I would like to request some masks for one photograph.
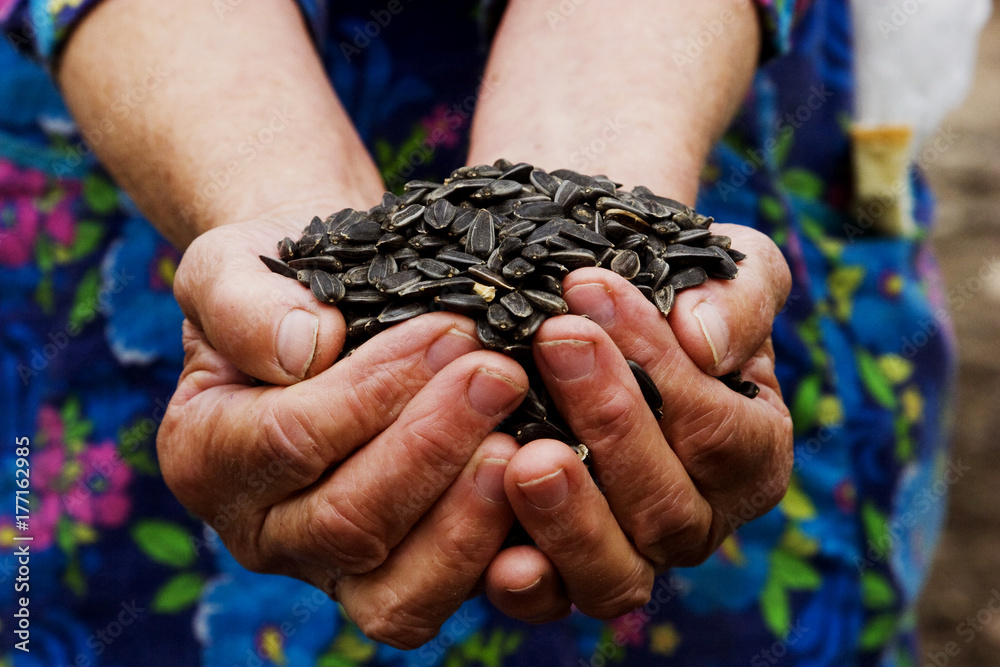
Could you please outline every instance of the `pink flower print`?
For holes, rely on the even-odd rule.
[[[14,8],[17,3],[17,0],[0,0],[0,20],[4,20],[10,15]]]
[[[629,646],[639,646],[645,643],[645,629],[650,620],[650,616],[643,609],[639,609],[614,619],[610,621],[610,625],[613,630],[616,641],[620,641]]]
[[[133,475],[127,464],[118,456],[116,446],[110,441],[86,448],[79,456],[80,474],[73,486],[64,497],[64,503],[69,514],[86,525],[113,528],[125,523],[131,508],[130,498],[125,491]]]
[[[447,105],[442,103],[435,106],[430,115],[420,121],[427,133],[429,143],[432,147],[441,146],[451,149],[456,147],[461,140],[461,136],[458,131],[465,123],[465,118],[457,112],[449,109]]]
[[[42,407],[39,411],[38,419],[39,433],[47,444],[58,443],[62,448],[64,433],[64,427],[62,419],[59,413],[54,407],[46,405]]]
[[[32,255],[32,250],[38,234],[40,217],[38,212],[31,203],[30,199],[19,197],[10,202],[4,202],[0,199],[0,265],[12,267],[20,267],[28,263]]]
[[[48,440],[49,444],[34,454],[32,464],[32,476],[33,486],[39,490],[32,507],[31,524],[31,533],[35,547],[41,551],[52,545],[60,513],[59,490],[65,462],[65,454],[61,437],[62,422],[58,421],[59,438],[55,440]],[[46,417],[43,407],[42,420]],[[54,416],[58,420],[58,413]],[[53,413],[53,409],[47,408]]]

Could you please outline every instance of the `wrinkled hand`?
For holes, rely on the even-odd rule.
[[[492,602],[507,615],[542,623],[567,614],[571,603],[597,619],[616,617],[648,602],[656,574],[669,567],[694,565],[706,559],[738,524],[762,514],[778,503],[786,490],[792,464],[791,422],[776,380],[770,329],[790,290],[790,275],[782,256],[770,240],[749,228],[718,224],[712,231],[733,236],[733,246],[748,254],[735,281],[714,281],[679,293],[668,321],[627,281],[605,270],[584,268],[567,276],[565,298],[574,314],[587,314],[592,321],[571,315],[547,320],[536,335],[534,349],[537,365],[560,410],[577,437],[590,448],[593,468],[604,494],[568,447],[554,441],[538,440],[520,449],[509,463],[504,483],[515,514],[537,544],[502,550],[486,573],[486,590]],[[658,424],[645,402],[624,359],[635,360],[651,375],[664,399],[664,417]],[[757,398],[747,399],[712,377],[737,369],[762,388]]]
[[[330,593],[371,638],[410,649],[430,640],[469,594],[500,547],[514,519],[503,486],[506,467],[517,449],[511,437],[489,433],[520,402],[528,384],[522,368],[506,356],[479,350],[471,320],[437,312],[389,329],[332,366],[344,340],[344,321],[336,309],[317,303],[308,289],[267,271],[256,255],[274,252],[274,226],[253,223],[225,226],[202,235],[186,250],[174,287],[187,319],[184,326],[185,366],[157,438],[164,479],[181,502],[216,529],[237,560],[252,570],[298,577]],[[276,385],[254,387],[251,377]]]

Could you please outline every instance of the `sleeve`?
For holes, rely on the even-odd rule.
[[[792,47],[792,35],[797,19],[801,17],[811,4],[811,0],[755,0],[761,20],[762,34],[762,47],[761,58],[762,62],[787,53]]]
[[[79,21],[103,0],[0,0],[0,29],[9,42],[22,54],[49,65],[57,57],[70,34]],[[296,0],[312,36],[319,44],[324,34],[327,10],[327,0]],[[222,20],[229,12],[235,11],[242,2],[253,2],[258,0],[211,0],[212,7]]]

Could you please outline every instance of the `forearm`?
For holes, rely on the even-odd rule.
[[[246,2],[221,18],[210,3],[197,0],[104,2],[84,20],[68,43],[57,76],[71,111],[103,164],[155,225],[182,249],[203,231],[227,223],[264,218],[302,219],[301,227],[313,215],[349,206],[370,207],[383,190],[376,170],[330,86],[294,2]]]
[[[757,63],[761,40],[758,21],[752,1],[716,0],[681,2],[592,0],[573,5],[574,11],[564,16],[560,0],[512,0],[494,43],[473,128],[470,163],[490,162],[498,157],[530,161],[548,169],[566,167],[587,173],[603,173],[630,186],[640,184],[693,205],[699,173],[709,150],[730,121],[747,90]],[[696,59],[686,58],[683,47],[714,21],[724,28]]]

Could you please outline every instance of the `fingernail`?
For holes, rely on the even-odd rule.
[[[540,574],[540,576],[530,583],[520,588],[507,588],[506,591],[507,593],[518,594],[529,592],[537,588],[541,583],[543,578]]]
[[[692,313],[699,323],[700,327],[713,356],[714,365],[718,366],[728,355],[729,341],[729,328],[719,312],[713,305],[707,302],[702,302],[695,307]]]
[[[523,492],[531,505],[540,510],[552,510],[565,501],[569,491],[568,480],[565,470],[561,468],[555,472],[534,480],[518,484],[519,489]]]
[[[479,368],[471,378],[467,393],[469,403],[477,412],[489,416],[494,416],[506,412],[517,399],[524,393],[525,389],[508,378],[492,371]]]
[[[451,362],[467,353],[480,349],[478,342],[472,337],[456,329],[451,329],[438,338],[428,349],[426,355],[426,361],[432,372],[437,373]]]
[[[601,327],[606,327],[612,324],[617,316],[614,302],[604,285],[597,283],[577,285],[566,292],[564,298],[576,314],[586,314]]]
[[[318,334],[319,320],[313,313],[300,309],[292,309],[283,318],[278,328],[276,343],[276,352],[278,363],[289,374],[300,379],[304,378],[315,356]]]
[[[570,340],[559,340],[541,343],[538,347],[546,364],[557,380],[564,381],[575,381],[589,376],[594,370],[596,362],[596,344],[592,341]]]
[[[484,499],[490,502],[498,504],[505,503],[507,499],[504,487],[504,476],[508,461],[502,459],[488,458],[482,460],[477,466],[474,476],[474,483],[477,493]]]

